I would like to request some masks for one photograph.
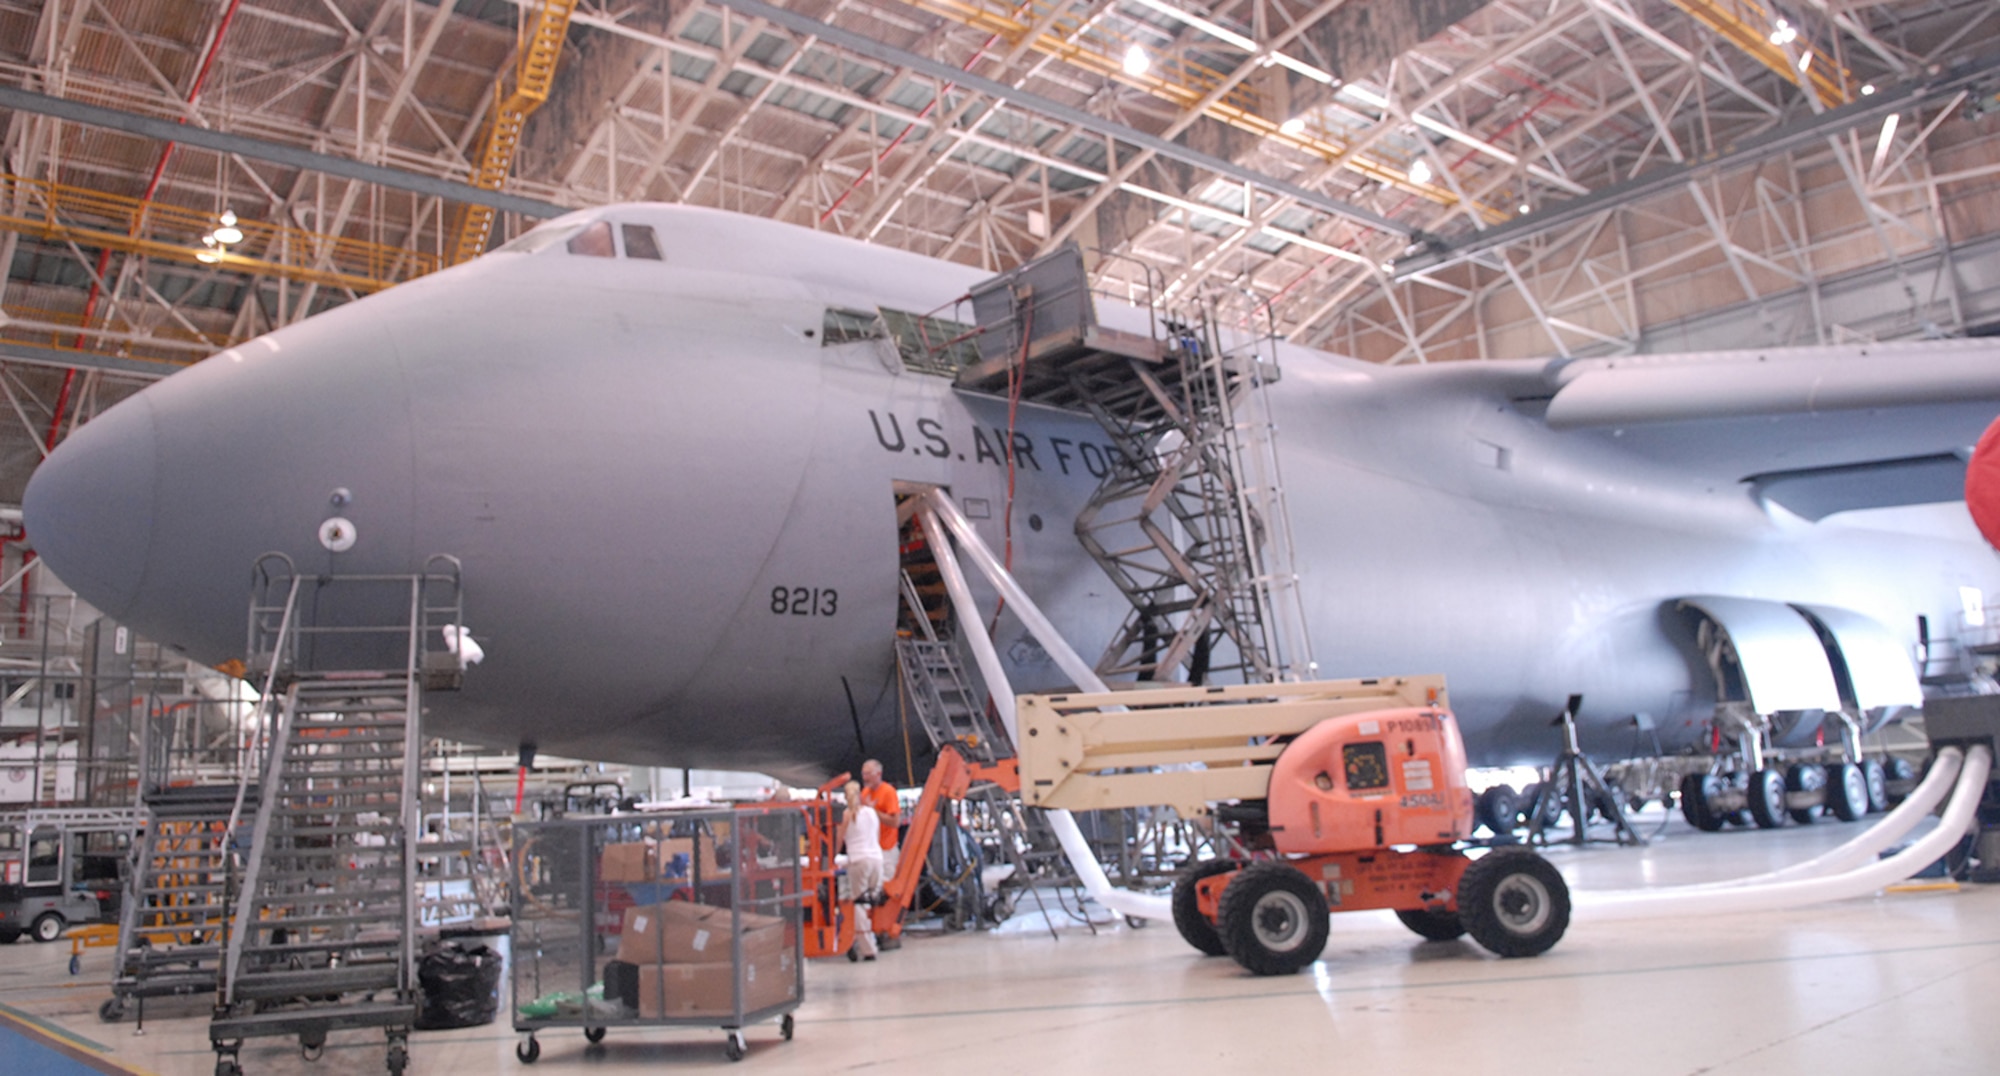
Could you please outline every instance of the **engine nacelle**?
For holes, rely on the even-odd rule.
[[[1269,783],[1268,801],[1270,834],[1279,853],[1308,855],[1407,845],[1445,844],[1466,838],[1474,828],[1473,795],[1466,781],[1466,756],[1458,724],[1449,711],[1420,707],[1361,713],[1326,719],[1299,734],[1276,760]]]

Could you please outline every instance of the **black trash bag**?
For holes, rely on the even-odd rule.
[[[485,945],[469,946],[454,942],[432,947],[419,961],[418,974],[423,1000],[415,1025],[420,1030],[460,1028],[483,1025],[494,1021],[498,1009],[503,960],[499,953]]]

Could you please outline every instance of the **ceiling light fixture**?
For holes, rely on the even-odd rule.
[[[1433,177],[1432,169],[1424,159],[1418,158],[1411,166],[1408,171],[1408,178],[1412,184],[1422,185],[1429,183]]]
[[[1782,46],[1796,40],[1799,32],[1783,18],[1778,18],[1775,23],[1775,28],[1768,39],[1772,45]]]
[[[1141,45],[1134,44],[1128,48],[1123,58],[1122,69],[1127,76],[1138,77],[1145,75],[1150,69],[1152,62],[1150,57]]]
[[[244,233],[236,227],[238,219],[232,210],[224,210],[219,219],[220,226],[215,230],[214,235],[216,242],[225,246],[241,242],[244,237]]]
[[[1283,122],[1278,129],[1281,134],[1290,137],[1297,137],[1303,134],[1306,128],[1306,120],[1301,116],[1296,116]]]

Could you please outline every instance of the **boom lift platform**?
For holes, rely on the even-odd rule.
[[[1504,958],[1539,955],[1562,938],[1571,912],[1567,886],[1555,868],[1532,850],[1506,848],[1472,860],[1463,843],[1475,827],[1462,739],[1440,676],[1409,677],[1019,697],[1020,774],[1025,802],[1043,808],[1106,809],[1165,803],[1189,818],[1207,816],[1249,855],[1191,863],[1177,879],[1172,896],[1173,919],[1184,939],[1207,955],[1228,955],[1257,975],[1288,974],[1313,963],[1325,947],[1330,910],[1393,909],[1406,927],[1431,940],[1467,935]]]

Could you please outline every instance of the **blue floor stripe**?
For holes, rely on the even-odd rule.
[[[84,1063],[21,1033],[4,1024],[0,1024],[0,1056],[6,1057],[8,1073],[20,1076],[98,1076],[102,1070]]]

